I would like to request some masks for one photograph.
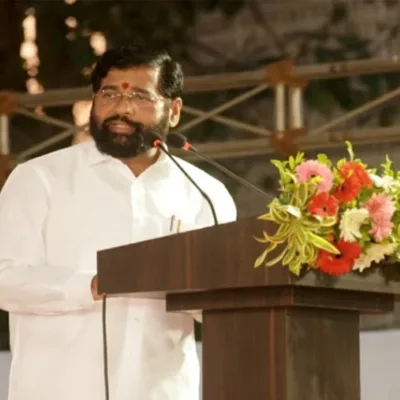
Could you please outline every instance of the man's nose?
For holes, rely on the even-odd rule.
[[[126,96],[121,96],[121,97],[116,105],[115,111],[119,114],[123,115],[124,114],[128,114],[132,115],[136,114],[136,108],[130,99]]]

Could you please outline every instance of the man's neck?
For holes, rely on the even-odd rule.
[[[124,163],[131,171],[137,177],[143,173],[147,169],[156,162],[160,155],[160,151],[154,148],[145,153],[142,154],[136,157],[120,159],[120,161]]]

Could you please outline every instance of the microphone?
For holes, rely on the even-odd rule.
[[[175,159],[169,152],[164,145],[161,136],[154,132],[148,132],[145,136],[145,143],[152,147],[158,148],[170,158],[171,160],[186,177],[197,189],[205,200],[206,200],[210,207],[215,225],[219,225],[215,209],[213,204],[210,198],[199,186],[184,169]]]
[[[204,155],[197,150],[193,145],[189,143],[184,135],[177,133],[170,133],[167,137],[167,144],[172,147],[181,149],[192,152],[205,161],[238,182],[247,188],[260,194],[270,201],[273,198],[261,189],[229,170],[217,162]]]

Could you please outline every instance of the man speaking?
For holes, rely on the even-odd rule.
[[[101,58],[92,72],[93,103],[90,120],[91,140],[29,161],[16,167],[0,193],[0,307],[10,313],[10,329],[12,360],[10,379],[9,400],[100,400],[105,398],[103,374],[103,355],[101,311],[96,279],[96,253],[100,250],[173,234],[176,229],[170,221],[180,221],[181,229],[213,225],[213,217],[209,205],[199,192],[168,157],[146,144],[145,132],[154,132],[165,138],[170,128],[178,125],[182,106],[183,76],[181,66],[166,53],[144,48],[124,47],[107,51]],[[195,345],[192,315],[167,313],[164,301],[121,297],[109,299],[107,314],[108,360],[110,400],[197,400],[199,396],[199,364]],[[236,209],[233,201],[223,184],[191,164],[178,160],[192,178],[212,200],[220,224],[236,220]],[[146,259],[136,259],[132,263],[146,263]]]

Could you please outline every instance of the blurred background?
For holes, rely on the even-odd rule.
[[[149,43],[163,46],[182,63],[186,77],[183,116],[179,129],[206,154],[268,192],[274,193],[277,188],[276,172],[269,162],[270,158],[281,158],[300,150],[310,156],[323,151],[335,160],[346,154],[344,139],[352,140],[356,154],[371,166],[379,166],[388,153],[396,168],[400,168],[400,125],[399,106],[400,84],[400,0],[179,0],[127,0],[123,1],[101,0],[0,0],[0,186],[16,163],[77,143],[89,137],[85,128],[90,108],[89,74],[94,63],[106,49],[126,43]],[[261,214],[265,208],[265,200],[195,159],[189,159],[225,183],[234,197],[241,217]],[[397,311],[391,315],[363,318],[363,331],[394,330],[400,325]],[[0,313],[0,344],[2,349],[8,350],[8,325],[6,313]]]

